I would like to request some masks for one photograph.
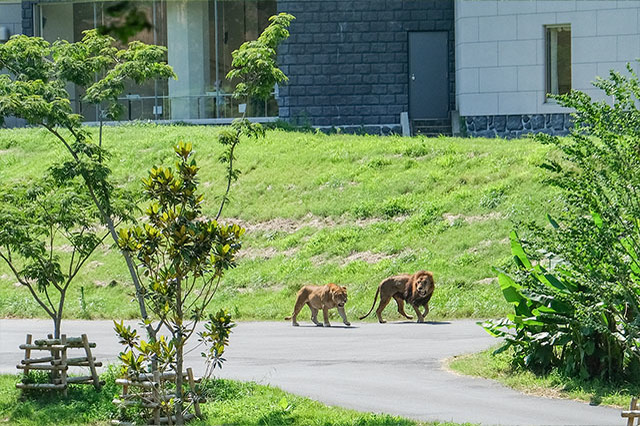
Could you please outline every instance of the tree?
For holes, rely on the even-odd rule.
[[[640,189],[640,111],[637,104],[640,99],[640,80],[629,65],[627,75],[612,70],[608,79],[599,79],[593,84],[605,93],[610,101],[594,101],[584,93],[577,91],[557,97],[559,103],[576,111],[573,117],[576,125],[567,139],[540,134],[537,139],[556,148],[543,166],[549,173],[550,182],[559,187],[566,207],[558,217],[548,217],[549,226],[543,227],[530,224],[521,228],[522,238],[514,232],[511,237],[512,250],[516,264],[516,273],[500,272],[499,281],[506,300],[514,306],[515,312],[502,321],[484,324],[491,333],[505,338],[505,346],[515,349],[514,363],[539,371],[547,371],[554,368],[571,375],[609,380],[636,379],[640,373],[640,203],[638,196]]]
[[[245,230],[237,225],[222,225],[215,220],[204,218],[201,210],[203,196],[198,193],[197,165],[193,157],[192,145],[180,142],[174,149],[178,159],[175,170],[155,166],[143,182],[145,194],[150,203],[145,213],[147,221],[144,225],[120,230],[119,247],[137,258],[144,278],[142,282],[148,305],[161,324],[165,324],[170,334],[170,346],[174,351],[167,362],[176,371],[176,400],[175,416],[181,421],[183,410],[183,357],[185,344],[195,332],[197,324],[206,316],[206,309],[213,297],[226,270],[235,267],[235,255],[241,247],[240,238]],[[138,372],[134,364],[123,358],[130,371]]]
[[[235,149],[242,137],[264,137],[264,130],[259,123],[252,123],[243,117],[219,134],[218,140],[225,148],[219,160],[226,165],[226,188],[215,219],[203,218],[201,207],[203,196],[198,194],[197,168],[191,144],[181,142],[173,148],[178,159],[174,170],[155,166],[143,182],[145,194],[150,203],[146,211],[147,221],[145,225],[122,230],[119,239],[120,248],[138,260],[143,277],[140,281],[148,305],[159,320],[159,326],[165,325],[172,338],[167,342],[138,342],[136,333],[120,324],[115,325],[116,332],[129,349],[119,354],[128,374],[138,375],[152,366],[148,360],[159,359],[156,368],[170,368],[176,372],[176,398],[173,406],[167,406],[167,418],[175,414],[178,424],[182,424],[184,419],[183,363],[184,349],[189,338],[195,333],[197,324],[207,317],[207,308],[215,294],[225,271],[235,266],[235,255],[241,247],[240,238],[245,230],[237,225],[223,225],[218,222],[228,198],[232,182],[238,178],[239,173],[234,167]],[[290,14],[281,14],[270,18],[271,23],[257,41],[244,43],[233,55],[235,67],[248,72],[229,72],[228,78],[241,77],[234,96],[269,97],[275,83],[284,81],[286,77],[277,67],[275,61],[277,45],[288,36],[287,27],[293,18]],[[208,315],[205,331],[200,333],[201,340],[210,344],[209,353],[203,353],[211,370],[223,362],[222,356],[232,326],[229,314],[222,311],[215,315]]]
[[[56,41],[53,45],[40,38],[16,35],[0,47],[0,70],[7,70],[9,74],[0,75],[0,125],[5,117],[12,116],[26,119],[29,124],[42,126],[55,136],[70,154],[70,158],[57,167],[56,176],[60,183],[78,178],[83,184],[81,189],[97,209],[99,221],[106,226],[112,239],[117,242],[116,224],[119,210],[116,206],[124,200],[117,198],[110,180],[110,169],[103,163],[108,154],[102,149],[101,137],[97,144],[93,143],[89,131],[82,126],[82,116],[72,112],[69,94],[66,89],[67,84],[74,84],[84,92],[83,101],[103,107],[105,117],[115,120],[122,110],[116,99],[124,90],[126,81],[141,83],[150,79],[175,77],[171,68],[165,63],[166,51],[164,47],[149,45],[136,41],[130,43],[126,49],[117,49],[113,38],[101,35],[95,30],[85,31],[81,41],[74,43],[62,40]],[[123,254],[134,285],[141,315],[144,319],[148,317],[134,263],[128,254]],[[155,335],[154,327],[148,326],[148,333]]]
[[[2,188],[0,192],[0,258],[7,264],[19,283],[27,288],[40,307],[50,316],[54,324],[54,338],[60,338],[62,320],[67,291],[71,283],[91,255],[109,234],[99,230],[94,226],[99,217],[96,207],[81,189],[78,180],[59,182],[50,173],[42,181],[29,184]],[[68,254],[63,257],[56,249],[56,244],[62,242],[66,245]],[[124,212],[113,215],[121,220],[127,216]]]

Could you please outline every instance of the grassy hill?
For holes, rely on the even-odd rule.
[[[272,130],[263,141],[243,141],[237,152],[241,177],[232,189],[232,201],[223,213],[225,221],[237,221],[248,228],[239,265],[227,275],[211,308],[227,307],[239,319],[280,320],[291,312],[297,289],[304,284],[334,282],[349,287],[348,315],[352,321],[369,310],[377,284],[388,275],[425,269],[435,272],[436,286],[429,319],[464,317],[496,317],[509,311],[490,268],[510,263],[508,234],[517,220],[542,220],[547,212],[557,209],[553,190],[543,183],[543,172],[537,167],[549,149],[531,140],[385,137],[311,134]],[[140,180],[152,165],[173,164],[172,144],[184,139],[194,144],[201,173],[201,188],[206,200],[205,214],[215,215],[224,188],[218,158],[221,150],[215,139],[218,127],[132,125],[104,129],[104,146],[113,153],[110,163],[117,184],[140,189]],[[97,251],[75,283],[65,308],[69,318],[135,318],[137,313],[129,277],[120,255],[106,245]],[[4,130],[0,130],[0,180],[18,185],[65,156],[59,143],[42,129]],[[0,316],[15,317],[43,316],[25,289],[16,286],[6,267],[0,264]],[[386,310],[387,319],[399,319],[393,306]],[[308,314],[303,311],[302,320],[308,320]]]

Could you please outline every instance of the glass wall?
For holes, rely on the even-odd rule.
[[[142,85],[129,84],[120,100],[124,108],[122,120],[190,119],[233,118],[242,115],[240,104],[247,102],[232,99],[231,93],[236,84],[227,80],[226,75],[231,68],[231,53],[247,40],[255,40],[268,24],[268,18],[276,13],[276,0],[157,0],[136,2],[137,7],[146,14],[153,27],[138,34],[132,39],[168,47],[168,61],[178,76],[178,80],[149,82]],[[104,11],[113,1],[92,2],[84,1],[63,2],[39,4],[40,35],[50,41],[62,38],[71,41],[80,41],[83,31],[111,23],[115,20]],[[248,101],[245,114],[249,117],[273,117],[278,115],[277,102],[273,98],[267,101]],[[96,106],[81,102],[82,94],[79,88],[69,87],[75,110],[85,116],[88,121],[96,121],[99,113]],[[69,15],[74,18],[70,26]]]
[[[220,88],[219,109],[216,113],[223,117],[240,115],[238,107],[239,101],[232,99],[229,95],[238,82],[226,80],[227,73],[231,70],[232,52],[247,40],[255,40],[269,23],[269,17],[277,13],[277,2],[273,0],[218,0],[211,3],[209,18],[210,22],[217,23],[217,33],[212,31],[210,41],[210,54],[213,71],[210,86],[214,93]],[[247,116],[277,116],[278,112],[275,99],[271,99],[267,102],[248,102],[247,107]]]

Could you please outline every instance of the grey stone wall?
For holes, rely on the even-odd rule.
[[[515,138],[532,133],[545,133],[555,135],[566,135],[573,126],[571,119],[570,114],[563,114],[556,113],[552,114],[539,114],[480,116],[472,116],[464,117],[464,123],[466,127],[467,136],[495,138],[493,137]]]
[[[280,117],[297,124],[309,124],[315,126],[333,126],[345,129],[350,126],[365,127],[370,131],[378,125],[383,133],[385,126],[400,124],[400,112],[408,111],[408,31],[449,31],[449,65],[451,110],[455,110],[454,17],[453,0],[280,0],[277,11],[290,13],[297,17],[290,27],[291,37],[279,48],[279,63],[290,82],[279,89]]]
[[[29,36],[34,36],[33,8],[35,1],[28,1],[22,0],[22,34]]]

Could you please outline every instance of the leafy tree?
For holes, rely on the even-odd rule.
[[[640,99],[640,80],[629,65],[625,74],[611,71],[608,79],[599,79],[593,84],[606,94],[610,101],[594,101],[584,93],[577,91],[556,98],[561,105],[575,109],[573,116],[576,125],[567,139],[540,134],[537,139],[556,148],[543,166],[549,171],[550,181],[561,189],[566,208],[558,218],[548,217],[549,226],[543,227],[530,224],[521,229],[523,238],[512,232],[511,245],[517,267],[514,274],[500,273],[499,281],[506,300],[514,306],[515,312],[505,320],[484,324],[491,333],[505,338],[504,348],[511,347],[515,350],[514,363],[539,371],[557,368],[568,374],[610,380],[637,378],[640,373],[640,217],[640,125],[640,111],[637,104]]]
[[[82,190],[77,179],[71,182],[57,182],[50,174],[45,180],[27,185],[4,188],[0,192],[0,258],[7,264],[19,283],[27,288],[41,308],[50,316],[54,323],[54,337],[59,339],[61,332],[61,323],[67,291],[71,283],[87,260],[95,250],[108,236],[108,232],[100,231],[94,226],[99,217],[96,207]],[[68,254],[62,257],[55,246],[62,243],[66,244]],[[125,212],[114,213],[114,217],[122,220],[127,217]]]
[[[110,169],[104,164],[107,154],[102,148],[102,139],[94,144],[88,130],[82,126],[82,116],[72,112],[67,85],[74,84],[84,93],[83,101],[100,106],[106,118],[115,119],[123,109],[117,102],[117,98],[124,90],[126,81],[141,83],[150,79],[175,77],[171,68],[165,63],[166,49],[135,41],[130,43],[126,49],[118,49],[113,38],[101,35],[95,30],[85,31],[82,40],[76,43],[60,40],[52,44],[40,38],[16,35],[0,47],[0,70],[7,70],[9,74],[0,75],[0,125],[6,116],[21,117],[32,125],[42,126],[52,133],[66,149],[71,156],[56,168],[56,178],[60,183],[78,178],[83,184],[81,190],[94,205],[100,222],[106,226],[112,239],[117,242],[116,222],[122,209],[116,207],[124,201],[115,192],[110,180]],[[141,314],[144,319],[148,317],[134,263],[128,254],[123,253],[136,290],[136,294]],[[148,332],[155,336],[155,330],[149,325]],[[129,209],[135,208],[130,204]]]

